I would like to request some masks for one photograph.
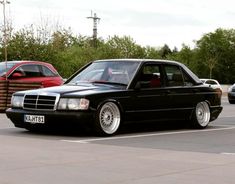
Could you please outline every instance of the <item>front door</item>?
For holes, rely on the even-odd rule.
[[[133,91],[132,98],[132,111],[128,113],[131,115],[129,116],[135,120],[133,121],[145,121],[143,120],[152,121],[165,119],[166,115],[167,117],[168,108],[167,104],[169,103],[168,92],[165,88],[165,87],[162,70],[160,64],[150,63],[146,63],[142,68],[139,73],[137,77],[136,85],[136,89]]]

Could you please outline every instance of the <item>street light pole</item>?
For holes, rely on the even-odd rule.
[[[3,20],[4,26],[3,24],[4,29],[3,27],[4,31],[3,29],[4,44],[4,52],[5,58],[6,70],[7,72],[7,34],[6,21],[6,17],[5,8],[6,4],[10,4],[10,2],[6,0],[1,0],[0,2],[3,6]],[[6,75],[6,79],[7,81],[7,77]]]

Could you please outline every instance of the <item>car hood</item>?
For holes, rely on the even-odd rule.
[[[123,86],[117,86],[102,84],[98,84],[86,83],[88,84],[70,85],[65,85],[53,87],[44,88],[33,90],[24,91],[18,92],[18,94],[20,93],[27,94],[31,93],[36,94],[48,95],[51,93],[58,94],[61,96],[85,96],[99,93],[116,91],[119,90],[123,90],[127,88]]]

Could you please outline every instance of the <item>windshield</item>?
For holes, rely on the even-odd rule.
[[[6,63],[4,62],[0,62],[0,76],[1,76],[5,75],[7,71],[13,67],[16,63],[7,63],[7,69],[6,67]]]
[[[86,68],[83,70],[68,83],[71,84],[76,84],[80,82],[103,83],[108,84],[113,84],[128,85],[129,83],[132,79],[139,65],[139,62],[129,61],[100,61],[98,62],[94,62]]]

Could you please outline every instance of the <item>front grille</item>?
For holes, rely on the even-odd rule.
[[[25,95],[24,100],[24,109],[37,110],[55,110],[56,103],[57,99],[57,96],[55,95],[42,95],[38,94],[36,95],[28,94],[30,95]]]
[[[235,92],[235,87],[233,87],[232,90],[232,92]]]

